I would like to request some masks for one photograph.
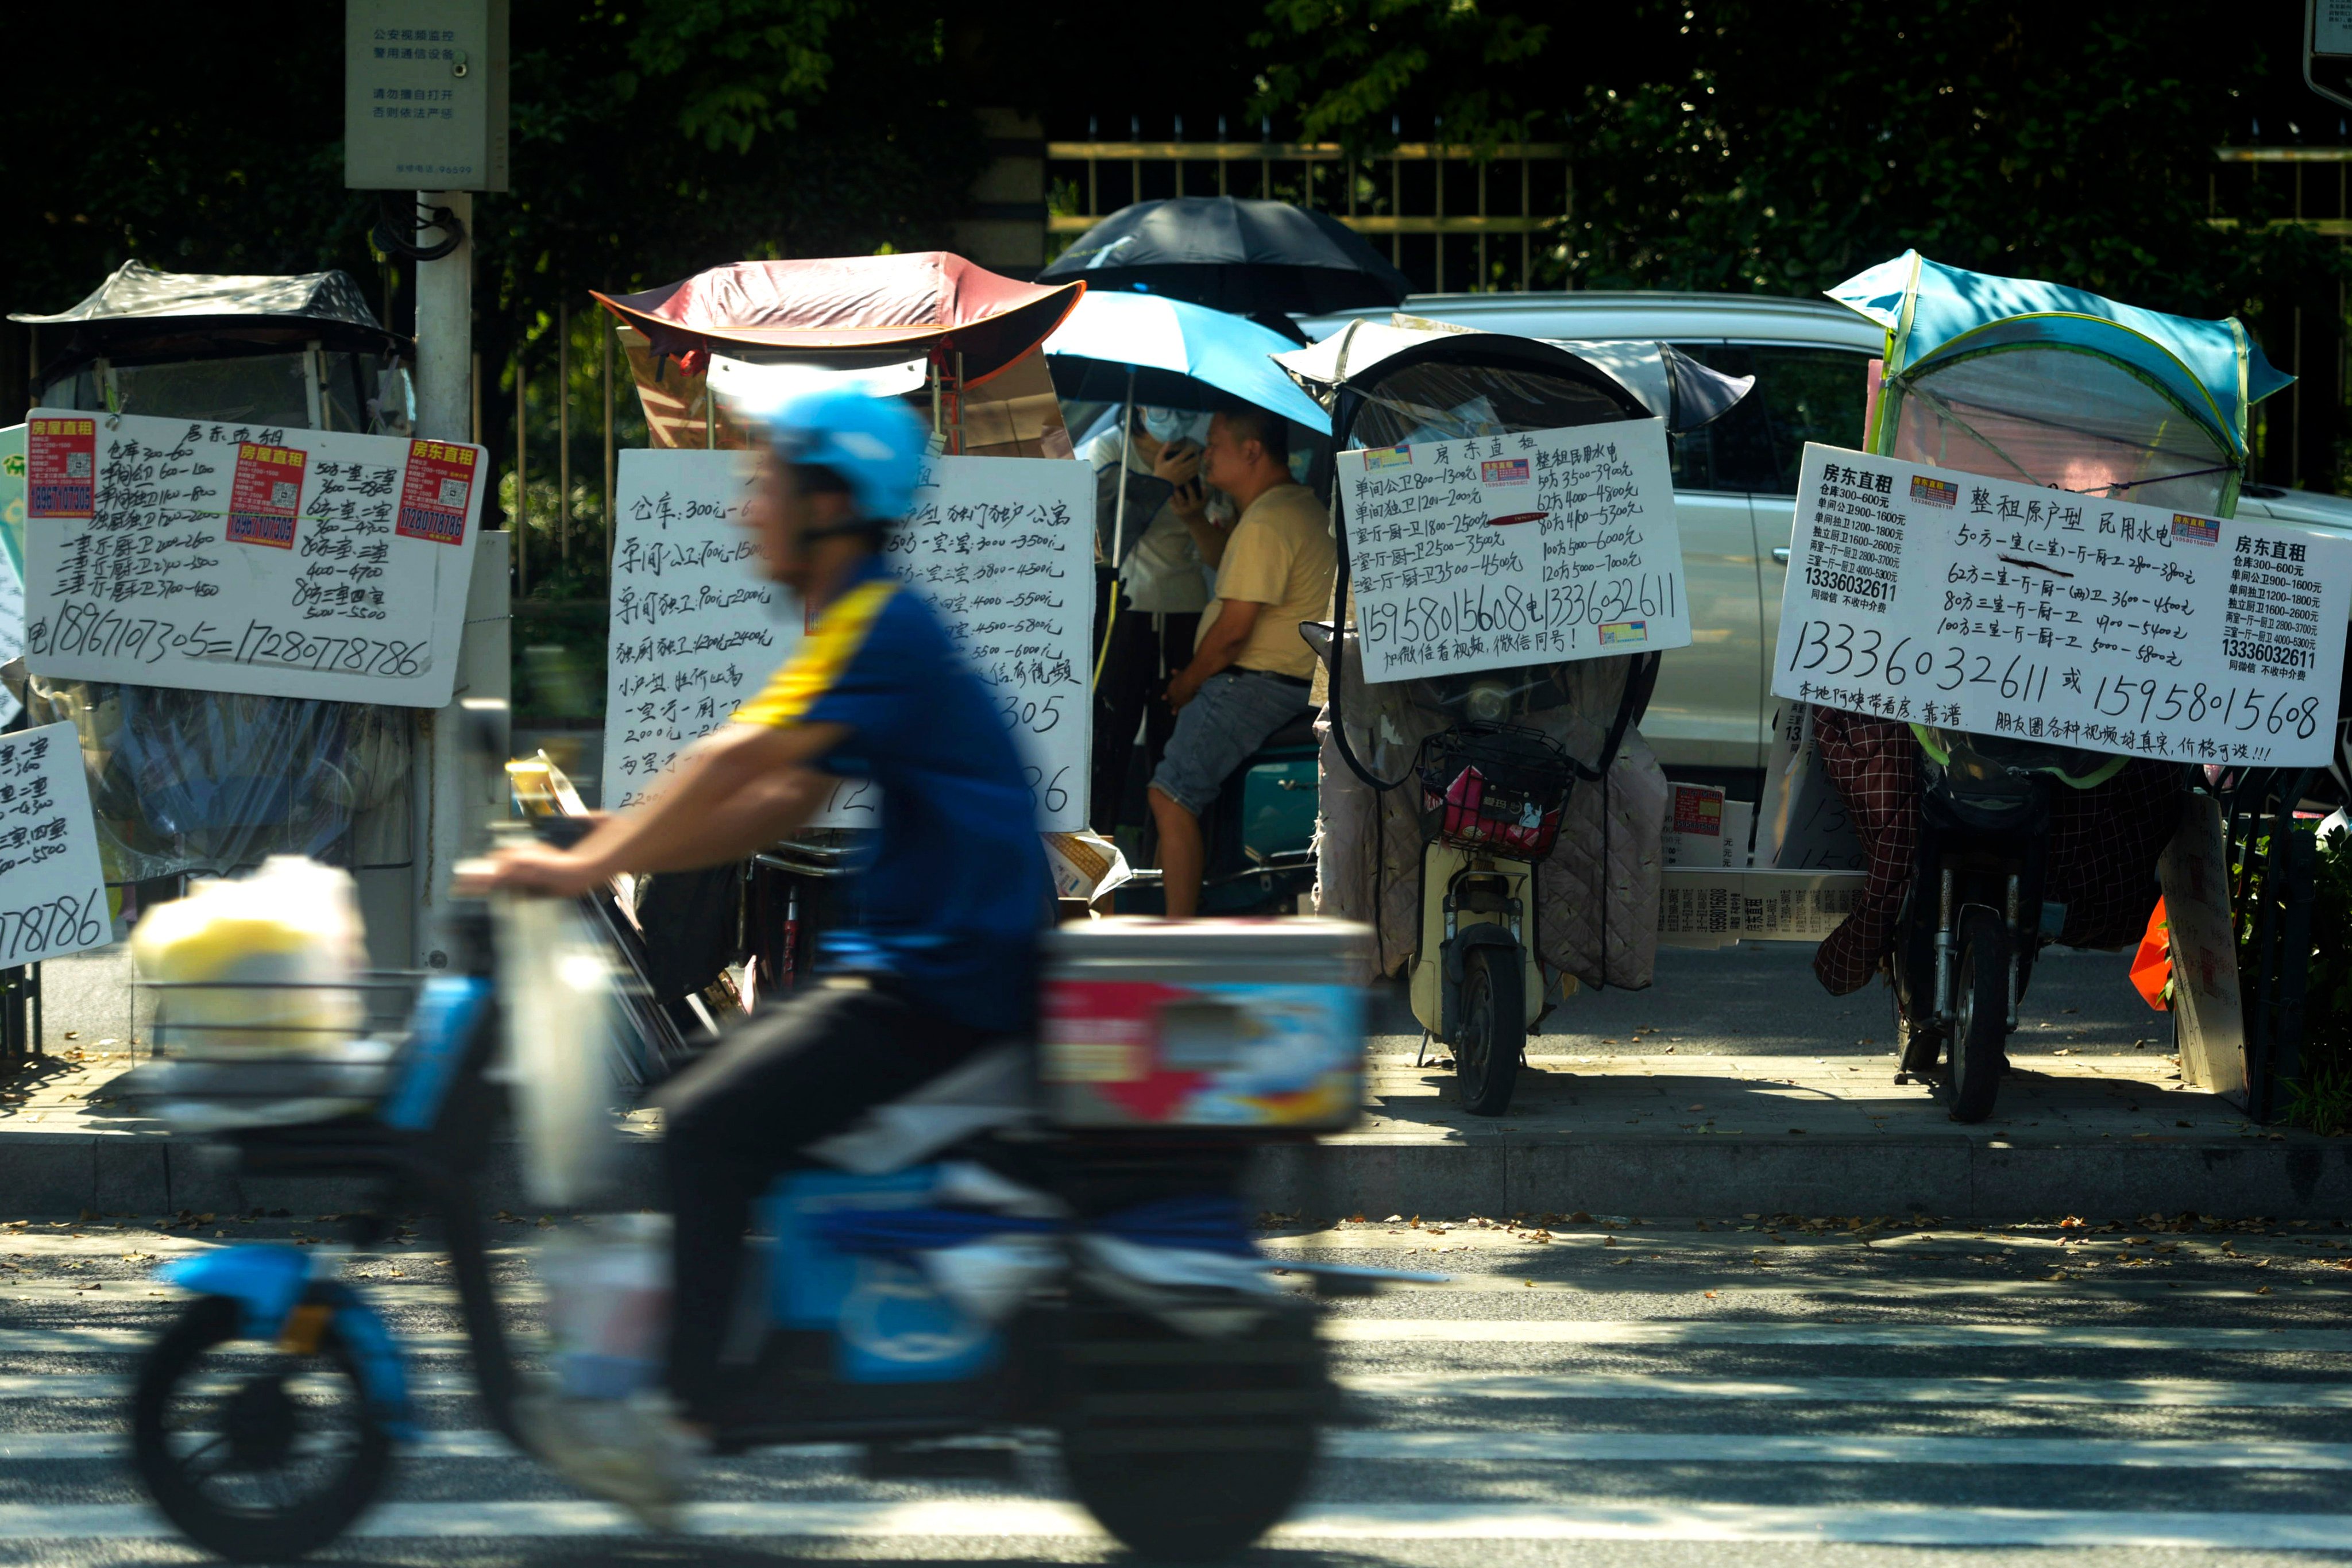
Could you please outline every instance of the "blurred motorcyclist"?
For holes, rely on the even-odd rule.
[[[1032,800],[1013,743],[982,679],[966,665],[936,610],[892,574],[879,553],[884,533],[908,510],[926,434],[904,403],[833,388],[791,396],[770,416],[758,479],[743,514],[765,575],[794,590],[813,618],[797,652],[728,723],[681,754],[673,775],[647,802],[612,817],[570,850],[537,845],[507,850],[471,885],[578,895],[619,875],[707,867],[746,857],[808,821],[844,776],[871,779],[883,797],[876,845],[856,885],[857,926],[826,935],[816,983],[743,1024],[659,1091],[676,1242],[670,1388],[688,1419],[708,1429],[730,1422],[718,1365],[751,1202],[801,1150],[1003,1037],[1032,1027],[1039,930],[1050,916],[1052,891]]]

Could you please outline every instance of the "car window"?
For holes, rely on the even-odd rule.
[[[1803,447],[1809,441],[1850,447],[1862,445],[1869,355],[1843,349],[1677,343],[1691,358],[1729,375],[1755,375],[1757,386],[1733,410],[1702,429],[1669,438],[1677,489],[1735,490],[1793,498]]]

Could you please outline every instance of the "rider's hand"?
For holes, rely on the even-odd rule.
[[[1180,491],[1193,481],[1200,470],[1203,451],[1200,445],[1190,440],[1180,440],[1165,445],[1153,461],[1152,470],[1154,477],[1179,488]]]
[[[545,845],[532,844],[499,850],[486,858],[459,867],[453,879],[453,892],[458,897],[479,897],[494,890],[533,892],[553,896],[578,896],[611,879],[612,872],[594,858]]]
[[[1179,672],[1169,680],[1165,694],[1171,710],[1179,711],[1197,695],[1200,682],[1192,679],[1188,670]]]

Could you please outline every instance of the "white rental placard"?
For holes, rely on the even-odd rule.
[[[908,523],[888,534],[885,553],[896,572],[936,604],[976,669],[996,687],[1004,721],[1019,741],[1043,829],[1071,832],[1086,826],[1090,729],[1088,641],[1092,626],[1092,478],[1083,463],[950,457],[929,458]],[[614,576],[603,801],[614,807],[642,798],[682,748],[724,721],[799,645],[805,619],[796,599],[761,578],[750,538],[738,521],[752,479],[748,456],[723,451],[646,450],[622,453]],[[835,794],[819,826],[873,826],[880,804],[870,785],[852,782]]]
[[[2249,518],[2227,521],[1809,444],[1802,465],[1772,690],[1782,697],[1968,731],[2180,762],[2311,765],[2330,760],[2352,577],[2352,536]]]
[[[17,965],[103,946],[113,937],[82,752],[75,726],[69,721],[0,736],[0,966]]]
[[[764,580],[740,516],[753,479],[749,453],[688,449],[632,449],[618,454],[616,535],[612,563],[605,731],[601,803],[611,809],[640,799],[681,748],[716,727],[759,688],[799,639],[802,615],[789,592]]]
[[[1376,682],[1678,647],[1691,641],[1664,430],[1661,420],[1647,420],[1342,452],[1338,459],[1353,594],[1368,680]]]
[[[441,708],[451,700],[488,465],[481,447],[310,429],[39,409],[28,416],[25,606],[27,665],[36,675],[229,692]]]

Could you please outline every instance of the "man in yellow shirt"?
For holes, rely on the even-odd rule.
[[[1294,482],[1288,468],[1287,425],[1271,412],[1243,406],[1214,416],[1204,452],[1202,476],[1240,508],[1229,535],[1201,517],[1184,516],[1207,561],[1217,568],[1215,596],[1204,611],[1192,660],[1171,680],[1167,695],[1179,718],[1148,794],[1158,831],[1167,914],[1189,918],[1198,908],[1204,857],[1200,818],[1228,776],[1274,732],[1306,708],[1315,658],[1297,625],[1327,616],[1337,556],[1324,510],[1308,489]]]

